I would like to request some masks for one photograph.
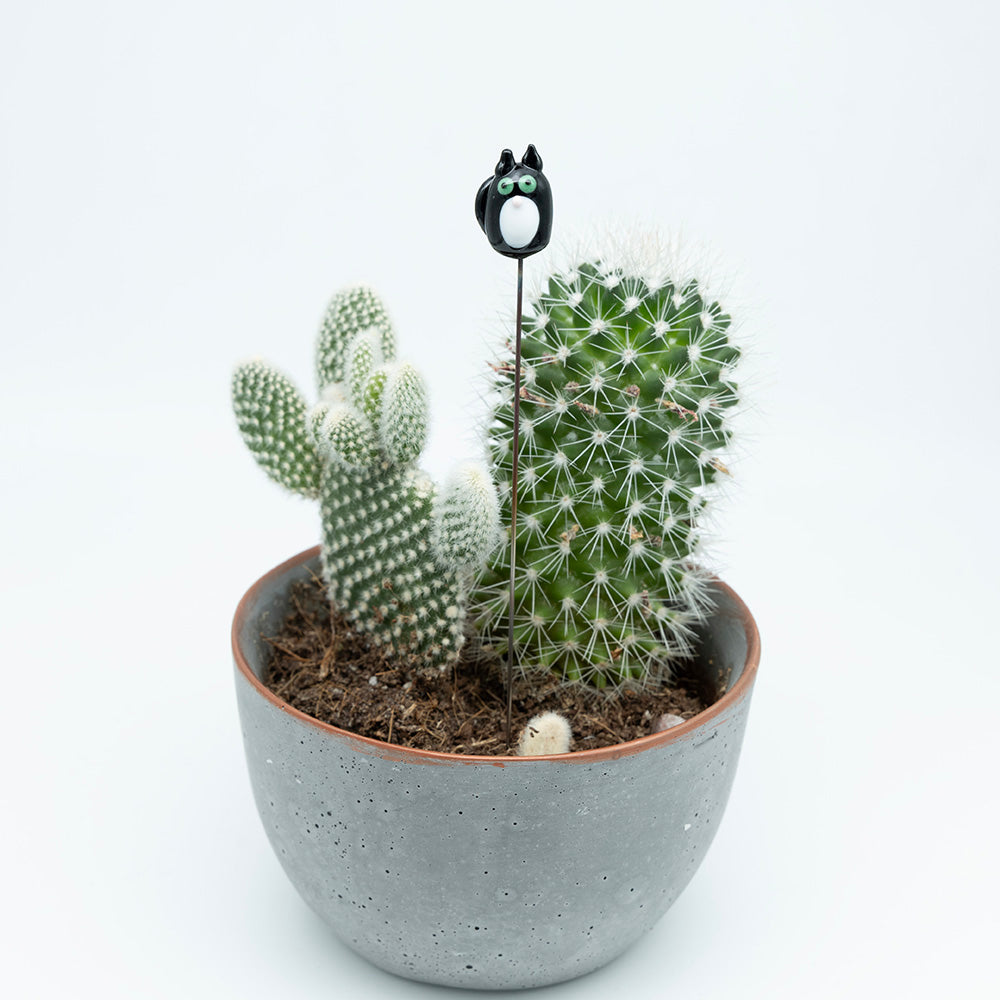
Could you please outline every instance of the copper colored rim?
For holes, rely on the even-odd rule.
[[[543,761],[555,761],[584,764],[617,759],[683,739],[734,708],[749,694],[755,678],[760,656],[760,641],[756,624],[749,610],[733,589],[721,581],[715,581],[733,600],[739,610],[747,641],[747,654],[743,671],[734,685],[710,707],[683,723],[663,732],[645,736],[620,744],[557,755],[543,755],[528,757],[467,755],[409,748],[358,735],[318,720],[293,707],[273,693],[253,674],[239,645],[238,636],[260,590],[274,579],[297,567],[319,553],[319,545],[294,556],[270,571],[253,584],[238,604],[232,625],[232,647],[235,664],[246,681],[263,697],[285,713],[316,729],[350,742],[356,749],[389,760],[434,764],[465,764],[485,766],[528,766]]]

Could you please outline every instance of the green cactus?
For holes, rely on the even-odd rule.
[[[425,384],[411,364],[395,361],[395,338],[389,318],[376,296],[366,288],[351,288],[333,297],[318,336],[316,366],[321,400],[309,413],[301,395],[287,378],[258,360],[237,367],[232,384],[233,405],[241,434],[259,464],[277,482],[302,495],[319,498],[322,518],[322,565],[330,599],[363,633],[395,654],[412,657],[420,664],[444,669],[456,660],[465,637],[466,602],[471,573],[498,541],[498,500],[486,468],[471,463],[460,468],[440,496],[431,480],[415,466],[427,434],[428,408]]]
[[[731,436],[725,418],[738,400],[731,372],[741,353],[729,338],[730,317],[704,296],[697,282],[654,277],[648,268],[588,262],[553,277],[528,306],[523,339],[514,643],[522,669],[539,668],[608,691],[660,681],[691,650],[692,630],[710,605],[706,573],[697,563],[698,519],[704,512],[713,481],[728,472],[719,455]],[[506,651],[510,542],[496,550],[471,599],[481,640],[499,651]],[[490,438],[504,517],[509,522],[514,361],[509,353],[494,368],[498,398]]]

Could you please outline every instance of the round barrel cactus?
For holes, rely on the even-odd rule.
[[[738,400],[732,372],[741,352],[729,337],[730,317],[691,280],[675,281],[642,268],[589,261],[551,277],[528,304],[522,344],[520,447],[514,605],[515,658],[525,671],[538,668],[606,691],[661,680],[690,651],[693,628],[709,607],[708,575],[697,558],[699,527],[715,481],[729,473],[721,457],[731,435],[726,420]],[[471,599],[481,641],[506,654],[509,574],[509,545],[496,549]],[[510,523],[514,354],[509,349],[494,367],[497,400],[489,437],[502,503],[501,518]]]

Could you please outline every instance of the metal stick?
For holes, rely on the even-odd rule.
[[[517,290],[513,414],[511,509],[509,601],[508,616],[508,627],[506,743],[509,749],[511,745],[512,706],[514,675],[514,626],[515,580],[519,440],[519,420],[521,385],[522,294],[523,280],[523,258],[517,258]]]

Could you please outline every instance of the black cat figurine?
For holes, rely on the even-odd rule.
[[[552,222],[552,197],[550,185],[542,171],[542,160],[533,144],[529,144],[521,162],[515,162],[511,149],[503,149],[493,176],[482,184],[476,196],[476,216],[490,243],[497,252],[510,258],[524,258],[543,250],[549,244]]]

